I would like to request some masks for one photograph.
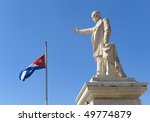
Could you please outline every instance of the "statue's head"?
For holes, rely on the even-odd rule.
[[[91,17],[94,22],[98,22],[101,17],[100,12],[98,11],[93,11],[91,15]]]

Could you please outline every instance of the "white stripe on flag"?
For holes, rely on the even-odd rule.
[[[25,76],[27,71],[23,71],[21,75],[21,80],[23,80]]]

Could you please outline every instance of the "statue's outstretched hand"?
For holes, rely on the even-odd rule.
[[[74,28],[74,32],[79,33],[79,28],[75,27],[77,28]]]

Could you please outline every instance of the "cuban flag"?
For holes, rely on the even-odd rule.
[[[20,76],[19,74],[19,79],[23,81],[24,81],[33,74],[34,71],[37,70],[41,69],[46,68],[45,58],[45,54],[43,55],[38,59],[35,61],[25,69],[21,71]]]

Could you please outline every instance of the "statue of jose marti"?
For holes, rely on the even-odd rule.
[[[126,75],[123,70],[121,65],[119,59],[116,49],[115,44],[109,42],[111,32],[111,28],[109,20],[105,18],[103,19],[102,20],[100,12],[96,11],[93,11],[91,15],[92,19],[96,24],[95,26],[90,28],[84,29],[75,28],[74,31],[81,34],[89,34],[93,35],[91,36],[93,51],[93,55],[97,63],[97,70],[96,77],[106,76],[115,77],[126,77]]]

